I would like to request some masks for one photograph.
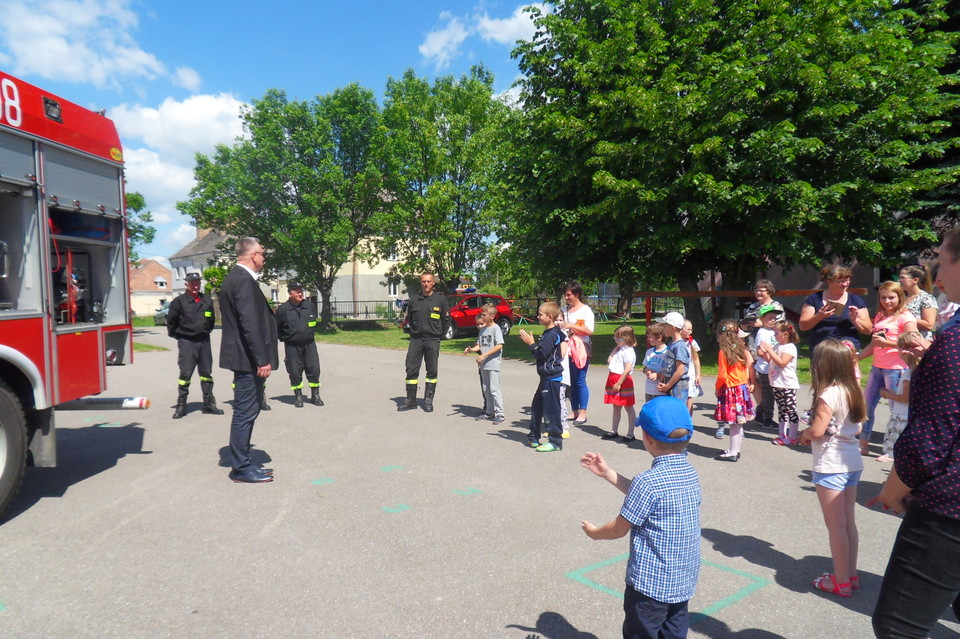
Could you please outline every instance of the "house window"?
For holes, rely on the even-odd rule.
[[[158,289],[166,289],[167,284],[165,280],[163,279],[158,278],[155,282],[156,285]]]
[[[388,295],[392,297],[397,297],[399,294],[399,283],[394,282],[390,282],[388,285]]]
[[[387,261],[398,261],[398,254],[397,249],[394,245],[389,251],[387,257]]]

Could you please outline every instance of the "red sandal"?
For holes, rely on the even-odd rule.
[[[852,596],[852,586],[850,582],[842,583],[837,583],[835,576],[830,573],[825,573],[817,578],[811,583],[814,587],[821,591],[836,595],[840,597],[848,598]],[[846,591],[842,590],[846,587]]]
[[[856,575],[855,575],[850,577],[851,589],[854,590],[858,590],[860,587],[860,581],[858,576]]]

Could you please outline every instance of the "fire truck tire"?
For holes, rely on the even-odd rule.
[[[19,400],[6,384],[0,381],[0,518],[20,488],[26,462],[27,443],[26,422]]]

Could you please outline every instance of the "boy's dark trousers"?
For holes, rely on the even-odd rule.
[[[627,584],[624,595],[624,606],[625,617],[622,629],[623,639],[683,639],[687,637],[689,624],[688,605],[686,601],[672,604],[660,602],[636,591],[632,586]]]
[[[760,404],[756,408],[756,420],[764,424],[774,422],[774,398],[772,390],[769,380],[769,374],[756,372],[756,380],[761,390]]]
[[[562,448],[562,441],[561,406],[560,398],[561,380],[541,379],[532,401],[530,437],[531,440],[539,440],[541,433],[541,425],[545,416],[548,421],[547,427],[549,440],[558,449]]]

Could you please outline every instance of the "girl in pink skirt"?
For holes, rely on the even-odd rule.
[[[731,319],[721,323],[718,334],[718,343],[720,350],[718,356],[718,374],[716,386],[717,404],[714,417],[718,422],[718,428],[715,436],[719,439],[723,439],[725,426],[730,426],[730,447],[714,457],[717,461],[735,462],[739,460],[743,434],[743,425],[755,417],[752,395],[755,381],[754,375],[753,358],[738,334],[739,325]]]

